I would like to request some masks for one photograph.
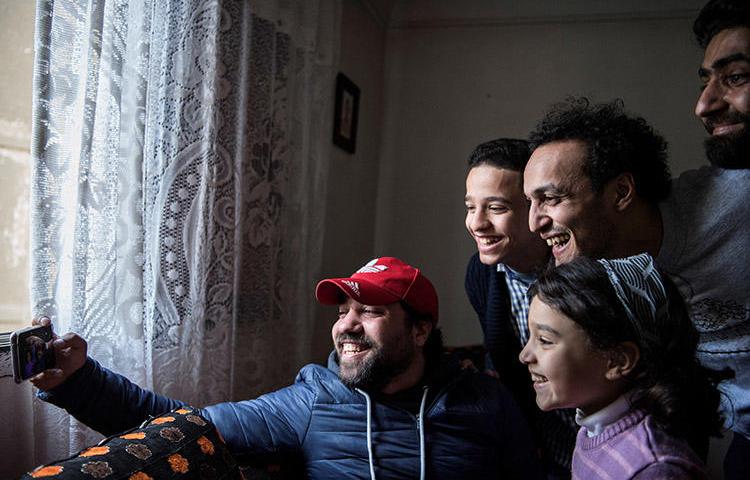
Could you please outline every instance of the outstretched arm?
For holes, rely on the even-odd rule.
[[[112,435],[137,426],[150,417],[162,414],[184,405],[184,403],[142,388],[124,377],[103,367],[94,360],[86,356],[86,342],[76,334],[67,334],[62,337],[55,337],[56,368],[43,372],[31,380],[40,389],[39,398],[64,409],[81,422],[105,435]],[[294,385],[262,396],[254,400],[222,403],[202,408],[202,413],[213,422],[234,454],[246,454],[251,456],[299,452],[311,418],[312,407],[317,392],[300,376]]]
[[[126,378],[104,368],[92,359],[88,357],[83,366],[67,377],[65,382],[49,390],[40,390],[37,397],[64,409],[81,422],[103,434],[109,436],[137,426],[150,417],[164,413],[183,405],[183,403],[141,388]]]

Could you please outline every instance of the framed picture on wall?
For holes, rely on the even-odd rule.
[[[334,119],[333,140],[334,144],[351,153],[355,153],[360,90],[350,79],[341,73],[338,73],[336,81],[336,89]]]

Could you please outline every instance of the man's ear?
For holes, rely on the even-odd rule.
[[[425,344],[434,326],[431,321],[421,320],[414,323],[412,331],[417,345],[421,347]]]
[[[633,341],[627,341],[621,343],[617,346],[608,352],[609,361],[607,370],[605,376],[608,380],[618,380],[626,377],[634,370],[638,363],[640,358],[640,353],[639,348]]]
[[[637,194],[635,183],[633,176],[631,173],[626,172],[619,175],[610,181],[610,191],[612,195],[613,204],[616,211],[621,212],[628,208],[633,202]]]

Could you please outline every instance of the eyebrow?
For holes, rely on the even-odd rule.
[[[482,199],[488,202],[500,202],[510,204],[513,202],[511,200],[505,197],[501,196],[491,196],[489,197],[483,197]],[[467,195],[465,197],[465,201],[469,201],[473,199],[475,197]]]
[[[548,332],[553,334],[559,337],[560,336],[560,332],[559,332],[553,328],[548,325],[544,324],[541,324],[534,322],[536,329]]]
[[[720,69],[725,67],[730,64],[735,62],[742,61],[750,63],[750,56],[740,52],[738,52],[721,58],[716,60],[711,64],[710,69],[705,68],[701,66],[698,70],[699,77],[704,77],[709,75],[710,71]]]
[[[544,193],[549,192],[558,194],[563,192],[559,187],[553,184],[549,183],[538,187],[532,191],[532,195],[537,196]]]

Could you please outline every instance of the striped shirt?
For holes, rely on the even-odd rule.
[[[530,285],[536,281],[536,274],[524,274],[513,270],[509,267],[501,263],[497,265],[498,272],[505,272],[504,276],[507,285],[510,298],[511,307],[512,325],[522,347],[526,344],[529,338],[528,321],[528,312],[529,304],[527,294]]]

